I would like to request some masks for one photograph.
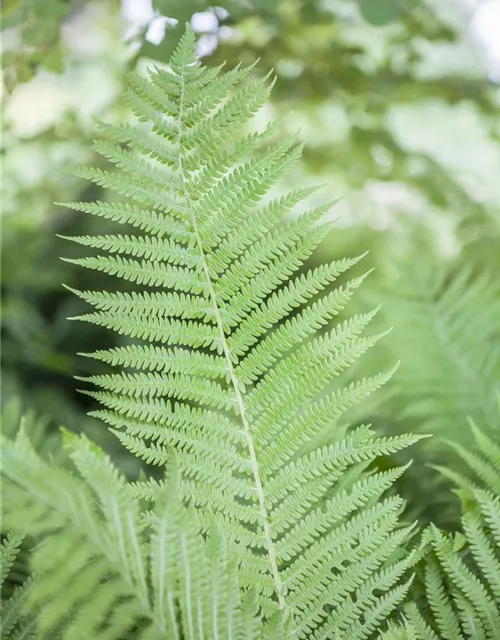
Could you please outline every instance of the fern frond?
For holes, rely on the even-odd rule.
[[[428,607],[419,609],[414,603],[406,608],[406,616],[413,626],[418,640],[444,638],[448,640],[457,640],[477,638],[492,639],[500,636],[500,495],[498,489],[500,482],[499,448],[495,441],[474,426],[474,432],[478,453],[466,450],[460,446],[450,443],[464,461],[470,465],[470,470],[479,478],[472,481],[466,475],[447,468],[437,468],[455,484],[462,503],[462,533],[445,534],[432,525],[424,536],[432,551],[425,560],[424,581]]]
[[[188,29],[166,70],[152,69],[148,79],[133,77],[127,99],[143,127],[101,127],[108,139],[95,147],[121,171],[83,169],[78,174],[124,195],[126,202],[70,203],[70,207],[135,227],[133,234],[75,238],[76,243],[98,249],[101,255],[71,262],[106,273],[137,288],[130,292],[76,292],[95,310],[77,319],[106,327],[133,340],[131,345],[86,355],[125,370],[86,378],[98,390],[86,392],[104,407],[93,413],[106,421],[129,451],[151,463],[164,467],[173,446],[182,471],[181,484],[206,531],[215,517],[239,563],[239,583],[254,590],[277,638],[288,623],[294,638],[370,638],[404,598],[410,584],[413,554],[401,559],[400,551],[413,536],[413,528],[398,525],[403,501],[383,495],[404,470],[376,471],[375,459],[411,445],[418,437],[377,438],[367,426],[346,435],[335,425],[342,413],[384,383],[387,373],[342,386],[342,374],[385,334],[364,335],[377,310],[337,320],[365,276],[351,278],[332,291],[329,287],[359,261],[360,257],[332,262],[304,272],[304,264],[332,227],[327,217],[332,202],[288,220],[284,217],[311,194],[312,189],[300,189],[279,198],[269,192],[300,159],[301,148],[293,137],[278,138],[276,123],[257,134],[241,131],[265,102],[273,85],[266,78],[242,83],[252,69],[206,69],[196,59],[193,33]],[[134,486],[134,493],[155,504],[156,483],[143,480]],[[328,429],[328,443],[317,443]]]
[[[58,203],[62,206],[78,211],[95,215],[123,224],[131,225],[139,229],[156,235],[161,238],[167,233],[174,242],[187,244],[193,241],[194,234],[183,225],[169,216],[151,209],[147,210],[132,204],[119,202],[112,202],[108,203],[97,201],[92,203],[86,202],[72,202]]]
[[[175,266],[180,266],[194,267],[201,262],[199,256],[195,255],[192,249],[187,248],[171,240],[159,237],[141,236],[133,237],[126,235],[109,235],[105,236],[87,236],[73,237],[59,236],[65,239],[70,240],[79,244],[122,254],[130,255],[160,262],[166,262]]]
[[[389,341],[402,364],[395,382],[397,394],[401,401],[402,417],[411,418],[416,429],[442,435],[455,441],[461,440],[457,428],[468,415],[490,431],[496,429],[496,395],[499,389],[500,371],[500,355],[498,336],[499,299],[498,284],[485,274],[476,277],[468,268],[452,274],[430,258],[423,265],[416,255],[411,255],[398,264],[399,276],[396,282],[390,283],[382,294],[385,313],[396,327]]]
[[[152,487],[155,507],[147,521],[141,516],[137,497],[133,489],[100,450],[86,439],[66,433],[66,444],[75,471],[70,473],[46,463],[34,452],[21,428],[15,441],[3,440],[3,469],[8,520],[40,540],[32,554],[32,564],[36,572],[36,580],[15,592],[2,606],[2,638],[55,637],[65,640],[89,639],[106,640],[132,636],[143,640],[225,638],[264,640],[269,637],[285,640],[289,637],[289,623],[282,617],[263,624],[255,594],[241,592],[238,581],[238,565],[216,525],[212,523],[207,537],[203,536],[192,509],[184,505],[175,464],[171,465],[168,478]],[[6,571],[22,538],[13,536],[2,547],[2,572]],[[26,600],[27,611],[18,609],[22,600]]]
[[[19,535],[10,534],[3,539],[0,548],[0,587],[3,586],[8,574],[14,563],[23,539],[23,536]]]
[[[487,490],[495,495],[500,495],[500,447],[496,441],[477,427],[473,421],[469,420],[476,446],[475,450],[467,449],[458,443],[452,442],[447,442],[454,450],[465,464],[469,474],[446,467],[440,466],[434,467],[447,477],[460,489],[466,491],[475,487]]]
[[[2,592],[0,607],[0,636],[8,640],[15,640],[22,638],[34,638],[34,618],[27,609],[25,602],[29,596],[32,585],[32,578],[28,577],[23,583],[14,587],[8,597],[6,597],[6,581],[16,562],[24,535],[20,534],[10,533],[2,540],[0,547],[0,585]]]
[[[464,535],[445,535],[433,526],[428,532],[427,538],[432,550],[432,557],[428,558],[425,573],[425,588],[430,610],[419,611],[415,605],[407,606],[406,615],[413,626],[419,639],[434,638],[458,639],[475,638],[495,639],[500,635],[500,613],[498,591],[500,572],[500,536],[491,535],[492,518],[500,517],[500,504],[498,499],[486,494],[477,494],[478,504],[477,514],[465,513],[462,520]]]
[[[378,640],[419,640],[420,637],[414,627],[407,622],[403,624],[399,625],[390,624],[388,629],[379,636]],[[439,640],[439,638],[433,634],[432,630],[429,629],[429,635],[424,636],[430,640]]]

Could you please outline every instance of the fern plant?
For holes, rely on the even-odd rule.
[[[468,451],[455,443],[451,443],[476,478],[472,479],[454,469],[438,468],[442,473],[454,482],[456,491],[462,502],[462,531],[454,534],[446,534],[431,524],[423,539],[429,544],[430,552],[426,555],[423,578],[425,594],[424,604],[419,609],[414,602],[406,607],[406,615],[416,640],[461,640],[478,639],[491,640],[500,637],[500,451],[499,444],[473,425],[476,451]]]
[[[288,219],[285,215],[311,195],[312,189],[299,189],[281,197],[272,197],[272,188],[298,161],[301,151],[294,137],[275,137],[281,123],[270,123],[263,132],[241,133],[257,110],[265,103],[272,85],[267,78],[249,82],[250,67],[227,71],[202,67],[196,58],[194,36],[188,28],[167,69],[153,69],[147,79],[132,74],[127,100],[142,125],[99,125],[106,138],[96,143],[96,150],[120,170],[78,168],[75,173],[123,196],[118,201],[65,203],[70,208],[126,225],[127,233],[70,238],[76,243],[99,250],[97,255],[71,260],[80,266],[101,271],[129,283],[129,290],[74,291],[95,310],[77,318],[115,331],[128,341],[120,347],[85,354],[121,370],[85,378],[98,389],[85,391],[103,407],[93,413],[105,421],[129,450],[153,465],[164,466],[173,447],[181,469],[181,488],[206,530],[214,517],[238,559],[240,586],[255,590],[265,617],[281,612],[297,638],[370,637],[404,598],[412,579],[407,573],[416,558],[401,551],[412,537],[413,526],[400,527],[401,498],[383,495],[405,469],[377,471],[374,459],[409,446],[418,436],[378,437],[365,425],[347,433],[337,422],[344,411],[382,385],[391,374],[382,374],[345,385],[332,383],[382,336],[364,334],[376,310],[332,324],[364,277],[357,277],[331,291],[335,279],[357,263],[359,258],[341,260],[299,273],[306,259],[331,229],[327,216],[331,203]],[[143,480],[135,486],[137,496],[154,504],[156,482]]]
[[[498,423],[496,400],[500,382],[500,361],[498,319],[500,313],[498,284],[485,272],[479,274],[461,259],[453,269],[436,258],[432,243],[424,237],[418,241],[420,251],[411,248],[407,243],[391,251],[378,285],[361,292],[368,302],[382,302],[382,312],[376,320],[380,326],[393,325],[394,329],[381,346],[368,355],[370,362],[361,363],[361,370],[372,371],[382,362],[387,363],[400,359],[398,371],[383,392],[355,411],[354,419],[364,421],[369,414],[379,432],[393,434],[407,431],[434,434],[434,438],[426,440],[412,452],[413,465],[397,484],[398,491],[409,500],[408,511],[424,525],[432,522],[447,529],[453,528],[460,519],[460,508],[450,497],[450,486],[443,474],[433,472],[431,467],[450,465],[451,450],[443,441],[448,440],[465,447],[472,443],[471,430],[467,428],[467,417],[481,424],[486,434],[495,434]],[[394,457],[393,463],[402,464],[408,461],[407,451]],[[418,235],[418,229],[411,226],[412,234]]]
[[[477,427],[473,420],[468,420],[475,443],[475,450],[468,449],[456,442],[448,441],[448,445],[453,449],[467,470],[467,474],[460,470],[456,464],[454,468],[442,466],[435,467],[441,474],[451,480],[459,490],[466,493],[477,489],[488,492],[492,495],[500,495],[500,447],[497,441],[485,432]]]
[[[24,604],[29,595],[32,584],[31,576],[26,579],[22,583],[15,586],[9,585],[8,579],[13,572],[20,553],[20,548],[23,541],[23,535],[10,532],[2,541],[0,548],[0,587],[2,591],[0,607],[0,636],[6,640],[17,640],[34,637],[35,616],[29,614]]]
[[[132,487],[104,453],[85,438],[66,433],[65,442],[73,467],[71,472],[45,461],[33,450],[22,427],[14,441],[3,440],[3,461],[6,480],[3,495],[8,524],[17,529],[21,527],[40,540],[30,559],[36,576],[27,588],[18,589],[2,609],[2,638],[13,640],[29,637],[36,619],[36,638],[58,638],[62,640],[135,638],[140,640],[223,638],[272,640],[289,638],[283,616],[278,614],[264,625],[260,616],[255,596],[251,591],[243,595],[238,588],[236,559],[231,557],[220,533],[213,526],[207,539],[202,535],[192,510],[182,504],[175,465],[171,468],[167,479],[157,491],[154,510],[145,521]],[[14,551],[21,539],[14,536],[2,548],[2,576]],[[28,622],[14,629],[15,616]],[[27,599],[27,608],[19,606],[22,599]],[[27,618],[27,611],[38,613]]]
[[[500,359],[498,321],[500,299],[498,285],[487,273],[476,274],[469,265],[452,271],[430,256],[423,262],[414,251],[403,258],[395,259],[391,265],[394,272],[378,295],[384,306],[385,320],[389,317],[396,328],[388,342],[401,362],[394,388],[397,405],[392,403],[412,430],[421,430],[458,441],[470,435],[466,429],[458,429],[468,415],[492,433],[497,427],[496,396],[499,390],[500,372]]]
[[[456,469],[439,470],[456,484],[463,506],[462,533],[448,534],[431,525],[419,543],[412,542],[417,529],[400,517],[405,504],[392,490],[406,467],[383,468],[376,459],[401,451],[422,436],[379,437],[366,425],[349,428],[338,421],[346,411],[383,385],[391,372],[343,384],[343,374],[382,336],[364,334],[377,310],[339,321],[362,276],[332,290],[331,285],[360,260],[348,258],[302,272],[304,262],[330,229],[327,205],[291,218],[285,216],[312,193],[308,188],[275,198],[271,188],[301,157],[294,138],[277,138],[280,123],[271,123],[262,133],[240,133],[269,96],[269,79],[248,82],[252,69],[204,69],[196,59],[194,35],[188,28],[167,70],[153,69],[147,79],[133,74],[128,99],[140,125],[100,126],[105,136],[95,148],[121,171],[80,167],[76,173],[122,195],[119,200],[66,205],[126,225],[122,234],[70,238],[99,253],[72,261],[119,278],[111,291],[74,291],[95,309],[77,319],[109,328],[124,337],[122,345],[90,354],[106,371],[83,380],[95,386],[85,392],[102,404],[96,412],[134,455],[159,467],[160,478],[143,474],[134,482],[128,481],[101,450],[85,438],[64,432],[71,465],[54,458],[48,463],[35,452],[23,427],[13,439],[2,438],[4,525],[13,532],[2,547],[2,581],[25,534],[34,541],[30,555],[33,577],[2,604],[2,634],[9,638],[125,640],[325,639],[356,640],[492,639],[500,636],[500,450],[490,436],[475,431],[480,455],[453,445],[479,479],[472,481]]]

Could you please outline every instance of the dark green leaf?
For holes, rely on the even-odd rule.
[[[366,20],[375,26],[382,26],[398,18],[400,10],[400,4],[399,0],[358,0],[361,13]]]
[[[33,11],[35,15],[41,18],[51,19],[59,21],[63,19],[69,12],[71,7],[71,3],[64,0],[33,0]]]
[[[254,7],[259,11],[271,11],[276,10],[279,0],[251,0]]]

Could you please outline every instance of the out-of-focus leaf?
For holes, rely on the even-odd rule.
[[[257,10],[262,11],[272,11],[276,9],[280,0],[251,0],[252,4]]]
[[[32,5],[34,14],[41,18],[59,21],[68,15],[71,7],[71,2],[67,2],[64,0],[33,0]]]
[[[37,62],[36,58],[39,56],[33,55],[31,56],[26,56],[20,60],[16,67],[16,80],[23,83],[28,82],[33,78],[36,72]]]
[[[47,70],[56,72],[57,73],[62,73],[64,70],[64,49],[60,41],[56,45],[49,49],[48,53],[44,56],[43,61],[43,65]]]
[[[64,0],[26,0],[22,3],[8,4],[6,9],[2,6],[2,29],[17,27],[22,40],[22,46],[4,52],[2,66],[6,71],[4,78],[4,82],[7,92],[12,92],[18,83],[26,83],[32,79],[40,66],[60,74],[64,69],[64,53],[60,39],[60,28],[62,20],[67,16],[71,8],[71,3]],[[4,20],[4,13],[8,14]]]
[[[400,18],[405,11],[411,11],[418,4],[420,0],[358,0],[360,11],[365,20],[375,26],[383,26],[391,22]]]
[[[15,51],[5,51],[7,52],[3,52],[3,54],[1,57],[1,63],[2,69],[4,69],[12,65],[14,61],[15,57]]]
[[[12,16],[14,12],[18,11],[21,16],[23,14],[19,11],[22,7],[23,1],[21,0],[4,0],[1,4],[0,11],[0,15],[2,19]]]
[[[41,20],[37,19],[33,19],[24,24],[21,31],[24,42],[31,47],[39,47],[56,41],[59,34],[59,25],[57,21],[47,19]]]
[[[398,18],[400,9],[400,4],[399,0],[358,0],[361,13],[366,20],[375,26],[382,26]]]
[[[211,7],[215,5],[207,0],[153,0],[153,8],[159,12],[162,15],[178,20],[180,25],[183,25],[190,20],[193,14],[197,12],[207,11]],[[214,3],[218,6],[221,6],[228,3],[223,1],[222,1]]]

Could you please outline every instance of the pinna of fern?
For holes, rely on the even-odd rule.
[[[0,613],[0,636],[5,640],[17,640],[34,638],[35,617],[30,615],[25,606],[25,601],[29,595],[32,583],[31,577],[27,577],[22,583],[10,588],[7,594],[7,581],[14,569],[24,536],[10,532],[2,541],[0,548],[0,587],[2,591]]]
[[[406,621],[402,623],[398,624],[394,623],[390,623],[387,630],[386,630],[380,635],[379,640],[419,640],[413,627]]]
[[[382,327],[390,321],[394,329],[368,364],[369,369],[380,366],[381,355],[389,363],[396,358],[401,360],[397,373],[386,387],[385,399],[378,393],[370,407],[363,406],[354,416],[361,421],[368,415],[377,415],[381,429],[392,434],[404,431],[430,433],[437,437],[423,443],[414,454],[414,464],[398,484],[398,490],[412,497],[409,507],[410,515],[422,524],[432,522],[446,528],[453,527],[460,515],[457,505],[449,499],[449,486],[443,474],[433,472],[429,467],[446,464],[452,450],[443,443],[447,440],[466,448],[472,442],[472,431],[465,426],[465,418],[469,417],[481,425],[486,434],[495,434],[498,423],[496,398],[500,388],[500,363],[499,334],[500,300],[498,283],[486,273],[478,274],[468,265],[446,266],[437,260],[429,243],[421,239],[417,245],[421,252],[404,245],[393,251],[386,263],[380,284],[365,291],[365,302],[382,302],[382,312],[377,319]],[[395,457],[397,463],[402,464],[408,459],[404,453]],[[425,260],[420,259],[425,249]],[[418,484],[419,492],[413,491]]]
[[[476,478],[470,479],[467,475],[450,468],[438,468],[455,486],[462,503],[461,532],[453,534],[442,532],[432,524],[425,532],[423,542],[428,545],[429,551],[423,562],[423,583],[425,595],[419,608],[415,602],[406,606],[405,615],[412,629],[416,640],[493,640],[500,637],[500,449],[498,443],[474,426],[473,431],[477,451],[469,451],[456,444],[451,444]]]
[[[457,465],[453,467],[439,466],[435,467],[442,475],[452,481],[457,488],[465,495],[469,492],[478,489],[488,492],[493,495],[500,495],[500,445],[497,440],[477,426],[473,420],[469,418],[469,423],[475,444],[475,449],[467,449],[459,443],[450,440],[447,443],[458,456],[464,470]]]
[[[16,533],[2,548],[2,572],[7,569],[3,555],[12,556],[14,547],[19,543],[19,531],[27,533],[38,542],[31,555],[31,563],[35,576],[29,587],[17,592],[3,606],[2,625],[6,640],[30,637],[28,630],[37,638],[67,640],[133,638],[137,640],[199,640],[203,638],[273,640],[288,639],[286,622],[280,613],[263,624],[254,593],[239,591],[237,577],[237,560],[230,556],[223,538],[214,525],[208,536],[203,536],[192,510],[183,504],[175,463],[170,466],[166,481],[158,486],[154,509],[145,521],[132,488],[103,452],[85,438],[66,433],[65,441],[73,467],[72,471],[47,463],[35,453],[21,427],[15,441],[3,440],[4,503],[8,524]],[[15,610],[19,618],[31,622],[11,633],[10,612]],[[20,608],[20,593],[25,601]]]
[[[327,216],[331,203],[288,219],[287,214],[309,196],[312,189],[298,189],[281,197],[272,197],[269,190],[299,161],[301,150],[294,137],[276,137],[279,124],[271,123],[261,133],[240,133],[270,94],[268,78],[249,81],[251,68],[206,68],[196,59],[194,34],[188,28],[167,70],[151,69],[148,79],[132,74],[127,99],[141,125],[100,126],[106,138],[95,146],[118,170],[79,168],[75,173],[121,195],[117,201],[66,203],[71,208],[126,225],[127,234],[75,237],[75,242],[98,250],[98,255],[72,260],[77,264],[129,282],[127,291],[75,291],[94,311],[77,319],[106,327],[127,338],[129,344],[86,354],[120,370],[87,378],[98,390],[85,391],[102,405],[94,414],[106,421],[126,448],[150,463],[164,466],[173,447],[181,469],[181,486],[205,528],[215,518],[239,560],[241,586],[255,589],[261,607],[268,618],[278,611],[291,622],[293,637],[317,639],[330,637],[369,638],[403,599],[412,580],[408,573],[415,557],[400,552],[413,535],[413,527],[400,527],[401,498],[384,494],[405,469],[382,472],[370,466],[378,456],[394,453],[419,439],[416,435],[379,438],[365,425],[345,434],[334,426],[343,412],[383,384],[390,374],[381,374],[343,386],[331,384],[383,335],[364,335],[377,310],[334,322],[364,278],[359,276],[336,288],[330,286],[360,258],[340,260],[300,273],[304,263],[332,227]],[[154,501],[154,483],[144,481],[136,486],[137,496]]]
[[[387,407],[397,411],[404,424],[411,424],[412,431],[417,429],[464,443],[470,432],[458,428],[466,415],[483,425],[484,431],[495,432],[497,425],[496,397],[500,389],[500,358],[498,318],[500,313],[499,283],[486,273],[476,274],[469,264],[453,269],[442,266],[430,253],[423,262],[414,251],[390,261],[390,273],[382,287],[376,291],[377,301],[383,303],[385,320],[389,317],[395,328],[386,344],[402,362],[393,384],[396,403],[388,403]]]

